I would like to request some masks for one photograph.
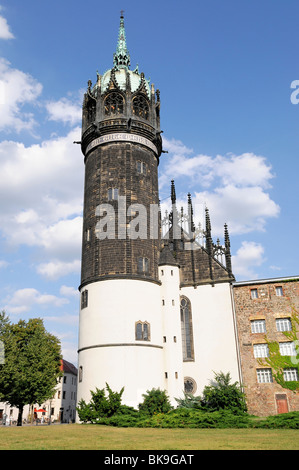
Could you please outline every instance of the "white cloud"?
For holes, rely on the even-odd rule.
[[[0,142],[0,200],[5,201],[1,209],[0,218],[0,230],[7,244],[13,247],[24,245],[38,248],[44,262],[38,265],[38,272],[51,279],[56,275],[60,277],[63,273],[67,274],[73,272],[78,273],[78,261],[81,251],[82,220],[84,168],[83,158],[79,146],[72,143],[80,137],[80,128],[74,128],[66,136],[60,137],[27,147],[23,144],[11,141]]]
[[[203,207],[207,206],[210,210],[213,234],[217,236],[223,233],[223,224],[228,222],[230,234],[241,234],[256,231],[264,231],[268,218],[277,217],[280,211],[279,207],[271,198],[267,191],[271,186],[271,181],[274,177],[271,166],[263,156],[259,156],[252,153],[245,153],[240,155],[228,154],[224,156],[220,155],[213,157],[206,155],[192,155],[193,151],[185,146],[180,141],[163,139],[165,148],[170,152],[167,161],[161,169],[160,188],[163,189],[165,185],[169,185],[170,179],[175,179],[176,188],[181,187],[186,183],[186,193],[194,191],[195,195],[192,199],[194,210],[194,217],[196,222],[202,222]]]
[[[232,256],[232,265],[235,276],[241,279],[254,279],[258,278],[258,274],[255,272],[255,268],[261,265],[265,261],[264,254],[264,249],[262,245],[258,243],[254,242],[243,241],[241,247],[237,250],[237,254]]]
[[[11,31],[6,19],[2,16],[0,16],[0,39],[13,39],[14,37],[14,36]],[[0,7],[0,12],[2,9],[2,7]]]
[[[30,311],[31,308],[36,305],[45,307],[50,305],[52,306],[59,307],[69,302],[67,299],[59,297],[49,294],[41,294],[37,289],[33,288],[23,288],[25,289],[20,289],[14,292],[12,296],[8,299],[6,305],[4,306],[4,310],[12,314],[18,314]]]
[[[40,95],[42,91],[42,85],[29,74],[27,74],[17,69],[12,68],[10,63],[5,58],[0,58],[0,97],[1,101],[0,114],[0,130],[9,131],[14,131],[19,132],[23,130],[32,131],[36,124],[33,113],[27,110],[27,105],[35,106],[36,100]]]
[[[82,117],[82,109],[81,104],[74,103],[70,100],[66,98],[62,98],[57,101],[53,101],[46,103],[46,108],[49,114],[49,120],[57,121],[61,121],[65,124],[67,123],[71,125],[77,124],[81,121]]]
[[[60,294],[67,297],[73,297],[77,298],[79,294],[79,291],[72,286],[68,286],[62,285],[60,289]]]
[[[57,259],[58,260],[53,260],[47,263],[43,263],[37,266],[37,272],[47,279],[51,280],[55,280],[61,277],[65,276],[69,274],[79,273],[81,268],[81,259],[76,259],[72,261],[68,262],[64,262]]]

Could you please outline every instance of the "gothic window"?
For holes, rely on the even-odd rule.
[[[88,122],[93,122],[95,120],[96,112],[96,106],[94,101],[92,100],[88,102],[87,109],[87,116]]]
[[[79,382],[82,382],[83,378],[83,368],[81,365],[79,368]]]
[[[149,118],[149,107],[148,102],[146,99],[146,98],[141,95],[137,95],[133,100],[133,114],[137,116],[142,118],[147,119]]]
[[[105,115],[113,115],[122,114],[124,111],[124,99],[119,93],[113,92],[106,97],[104,104]]]
[[[88,305],[88,290],[84,290],[81,295],[81,309],[86,308]]]
[[[149,341],[150,339],[150,325],[148,322],[144,322],[138,321],[135,325],[135,338],[136,340],[145,341]]]
[[[192,321],[191,305],[190,300],[183,296],[180,303],[181,323],[182,338],[183,356],[183,360],[186,361],[194,360],[193,334]]]
[[[149,271],[149,260],[147,258],[143,258],[141,257],[139,258],[138,259],[138,263],[137,270],[138,268],[138,273],[147,274]]]

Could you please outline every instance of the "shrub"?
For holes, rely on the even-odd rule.
[[[121,398],[124,388],[122,388],[120,392],[113,392],[106,382],[106,389],[108,392],[108,398],[105,394],[105,389],[100,389],[96,388],[96,392],[92,391],[91,392],[92,397],[90,403],[86,404],[86,402],[82,399],[78,404],[77,410],[80,421],[87,422],[92,422],[96,420],[101,417],[109,417],[113,415],[120,409],[121,405]]]
[[[290,413],[278,414],[280,415],[269,416],[264,420],[255,422],[252,427],[258,428],[291,429],[299,429],[299,412],[288,412]]]
[[[144,399],[143,403],[139,404],[139,411],[144,414],[152,416],[155,413],[166,413],[172,409],[169,399],[165,391],[159,389],[154,389],[150,390],[147,390],[146,394],[143,394]]]
[[[210,411],[215,411],[223,409],[227,409],[236,412],[243,412],[247,411],[245,396],[237,382],[230,384],[230,373],[225,374],[221,372],[217,374],[215,372],[215,380],[210,386],[206,386],[203,391],[203,395],[201,401],[201,408]]]

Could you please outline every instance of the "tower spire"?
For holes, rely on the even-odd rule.
[[[130,64],[130,56],[126,43],[126,37],[124,23],[124,12],[125,11],[121,10],[119,31],[118,38],[116,53],[115,51],[114,55],[113,62],[115,68],[129,68]]]

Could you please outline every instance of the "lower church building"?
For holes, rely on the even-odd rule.
[[[158,186],[158,167],[163,148],[160,124],[160,93],[138,68],[130,70],[130,55],[127,48],[123,14],[121,15],[117,48],[113,58],[113,67],[97,77],[95,85],[89,80],[83,102],[81,148],[84,158],[85,172],[81,282],[79,289],[81,297],[78,356],[78,400],[90,401],[91,392],[108,384],[114,391],[120,391],[124,386],[123,403],[137,408],[147,390],[159,388],[167,391],[172,404],[176,406],[176,398],[182,398],[184,392],[200,395],[203,389],[214,377],[214,372],[230,373],[231,379],[244,385],[251,411],[259,415],[265,409],[256,404],[258,396],[269,405],[266,415],[278,412],[276,395],[287,395],[288,410],[299,409],[297,402],[279,389],[265,392],[263,386],[274,385],[259,382],[259,371],[253,359],[260,336],[250,330],[253,321],[286,316],[287,312],[279,311],[264,313],[264,296],[251,304],[249,284],[236,282],[232,269],[228,227],[224,224],[223,244],[213,241],[209,210],[205,210],[205,228],[195,227],[191,195],[187,196],[187,215],[177,204],[174,180],[170,187],[171,210],[166,219],[161,216]],[[259,293],[262,283],[257,282],[255,288]],[[278,285],[269,281],[269,289]]]

